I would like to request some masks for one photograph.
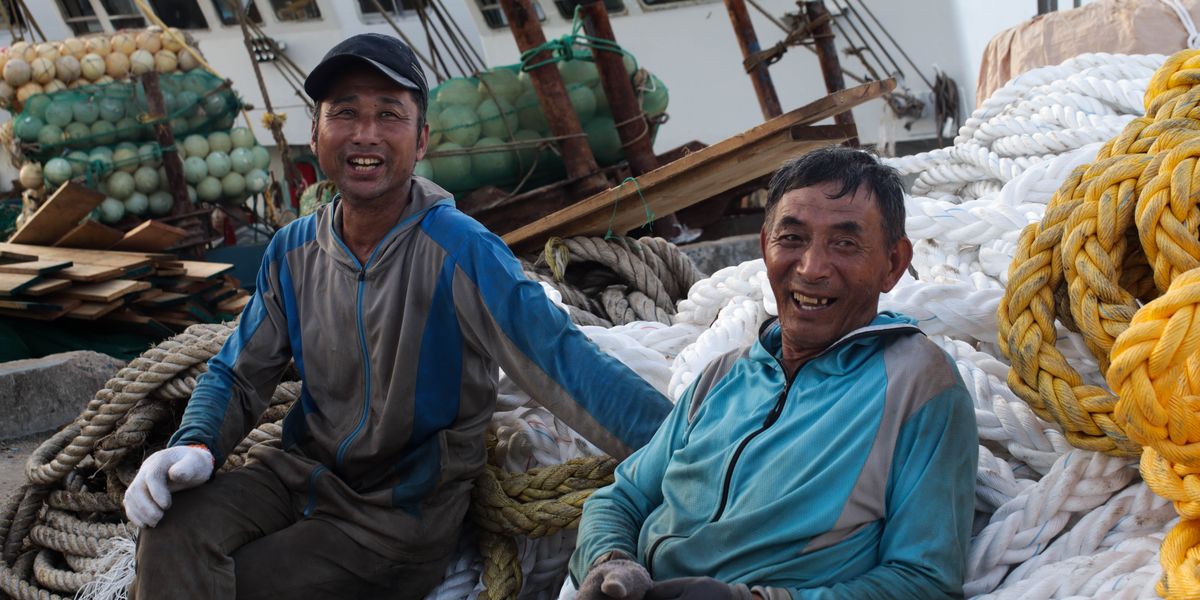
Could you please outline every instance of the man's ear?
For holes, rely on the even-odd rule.
[[[906,237],[901,237],[893,246],[889,252],[889,270],[881,291],[888,292],[895,286],[906,271],[911,263],[913,252],[913,247],[911,241]]]

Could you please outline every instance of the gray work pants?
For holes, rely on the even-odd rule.
[[[363,547],[335,526],[325,514],[303,519],[295,510],[291,493],[272,471],[254,462],[240,469],[218,474],[206,484],[173,495],[173,503],[157,526],[140,531],[137,552],[137,575],[131,595],[136,600],[185,599],[238,600],[351,598],[358,599],[419,600],[440,583],[450,556],[438,557],[423,563],[398,563]]]

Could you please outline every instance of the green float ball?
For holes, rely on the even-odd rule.
[[[72,164],[65,158],[58,157],[48,160],[43,167],[43,175],[47,183],[53,187],[57,187],[72,177],[73,173]]]
[[[251,150],[253,155],[255,168],[260,169],[265,171],[269,168],[271,159],[269,152],[265,147],[259,146],[254,146]]]
[[[159,190],[148,195],[149,206],[149,210],[151,214],[158,216],[169,214],[173,208],[174,200],[171,194],[165,191]]]
[[[234,147],[229,156],[233,171],[244,175],[254,168],[254,160],[253,153],[248,149],[244,147]]]
[[[499,150],[494,152],[471,154],[471,171],[475,181],[480,184],[489,184],[498,185],[512,181],[515,175],[515,162],[516,158],[513,152],[509,150]],[[503,144],[503,140],[493,137],[486,137],[479,140],[475,145],[475,149]]]
[[[99,118],[100,110],[97,103],[89,98],[85,99],[81,99],[73,103],[72,108],[74,120],[89,126]]]
[[[149,205],[149,201],[147,196],[141,193],[134,192],[129,197],[124,200],[124,205],[127,212],[134,215],[139,216],[144,215],[148,209]]]
[[[463,106],[472,110],[482,99],[475,84],[469,80],[460,78],[448,80],[440,85],[436,94],[436,101],[445,107],[452,105]]]
[[[231,130],[229,135],[235,148],[241,148],[250,149],[256,144],[256,140],[254,134],[249,128],[243,127],[238,127]]]
[[[116,129],[114,124],[106,120],[99,120],[92,124],[91,129],[92,138],[99,144],[113,144],[116,140]]]
[[[121,200],[110,197],[103,200],[99,207],[100,215],[100,220],[102,223],[113,224],[121,220],[125,213],[125,207]]]
[[[255,168],[245,175],[246,183],[246,189],[252,193],[258,193],[266,189],[269,183],[269,176],[266,171]]]
[[[208,176],[208,169],[206,160],[199,156],[190,156],[183,161],[183,170],[185,179],[189,184],[196,185]]]
[[[134,173],[135,189],[144,194],[150,194],[158,190],[160,183],[160,178],[156,169],[152,167],[144,166],[137,169]]]
[[[225,154],[229,154],[233,147],[231,136],[227,133],[220,131],[209,134],[208,138],[209,152],[220,152]]]
[[[480,138],[481,126],[474,110],[465,106],[457,105],[446,106],[439,116],[445,137],[449,142],[464,147],[471,147]]]
[[[414,168],[413,175],[428,179],[432,179],[433,175],[433,170],[432,166],[428,160],[421,160],[416,162]]]
[[[569,89],[568,94],[569,99],[581,123],[589,120],[595,115],[597,106],[595,95],[591,88],[586,86],[580,86]]]
[[[228,155],[223,152],[218,151],[214,151],[209,153],[206,159],[209,175],[217,178],[221,178],[228,174],[232,168],[231,162]]]
[[[458,190],[469,189],[473,184],[471,178],[471,158],[467,155],[454,155],[452,156],[433,156],[429,160],[433,169],[433,175],[434,181],[450,190]],[[453,142],[446,142],[436,148],[433,153],[452,150],[459,150],[463,147]]]
[[[124,200],[130,197],[135,191],[135,183],[132,175],[123,171],[115,171],[105,181],[106,189],[109,195],[120,200]]]
[[[196,187],[197,195],[199,200],[207,202],[216,202],[220,197],[222,193],[222,189],[221,180],[215,177],[210,176],[203,179]]]
[[[65,127],[74,120],[73,103],[65,100],[53,101],[45,108],[45,122],[60,127]]]
[[[222,193],[226,199],[235,201],[244,199],[247,184],[245,178],[242,174],[235,172],[230,172],[221,179]]]
[[[484,137],[507,139],[520,128],[519,119],[513,105],[507,100],[500,97],[499,102],[490,99],[486,99],[482,101],[476,110],[481,126],[481,132]]]
[[[183,146],[184,151],[188,157],[199,157],[203,159],[209,154],[210,150],[209,144],[206,137],[198,134],[189,135],[184,139]]]
[[[613,120],[608,117],[598,117],[588,122],[583,129],[590,147],[598,163],[605,166],[618,163],[623,157],[620,138]]]
[[[41,129],[45,124],[41,119],[30,114],[23,114],[18,117],[14,123],[14,132],[21,141],[28,142],[32,142],[36,141]]]

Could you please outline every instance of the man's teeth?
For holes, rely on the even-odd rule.
[[[799,293],[793,293],[793,299],[805,308],[810,308],[814,309],[820,307],[826,306],[830,304],[832,300],[828,298],[817,298],[809,297]]]

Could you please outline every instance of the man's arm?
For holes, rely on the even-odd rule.
[[[974,494],[977,464],[978,438],[971,400],[961,382],[932,399],[908,419],[900,430],[888,484],[886,520],[881,542],[880,565],[856,578],[826,587],[788,590],[794,600],[829,600],[847,598],[927,599],[942,598],[961,598],[974,509]]]
[[[663,503],[662,482],[671,454],[684,446],[688,424],[688,410],[695,384],[693,384],[682,397],[666,420],[648,443],[619,465],[614,474],[614,483],[598,490],[586,501],[579,527],[576,548],[570,559],[569,568],[577,583],[584,580],[588,572],[598,559],[610,552],[616,552],[636,561],[638,540],[642,525],[651,512]]]
[[[215,465],[221,466],[228,454],[249,431],[267,407],[274,390],[291,358],[286,314],[281,295],[280,270],[286,268],[284,252],[287,240],[296,234],[285,229],[277,234],[268,247],[258,274],[256,292],[244,309],[237,327],[227,339],[222,348],[208,363],[208,371],[201,376],[186,409],[180,426],[169,442],[169,447],[201,443],[212,452]]]
[[[545,294],[541,286],[525,277],[516,259],[496,236],[482,232],[463,241],[457,249],[452,249],[455,266],[452,275],[453,297],[464,337],[495,359],[509,377],[555,415],[602,450],[616,458],[622,459],[649,440],[672,407],[669,401],[629,368],[597,348]]]

